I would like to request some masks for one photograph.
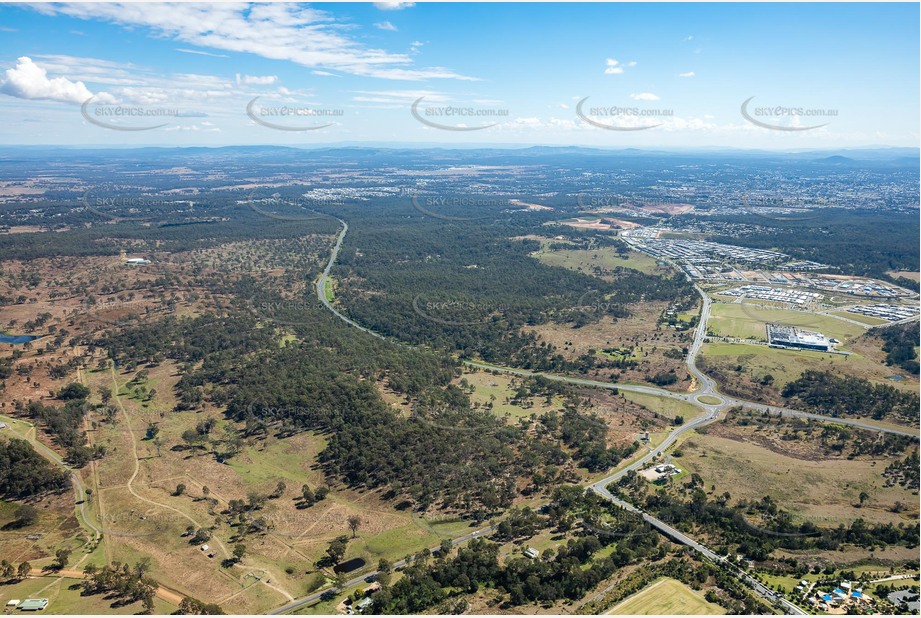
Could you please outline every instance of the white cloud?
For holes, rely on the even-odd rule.
[[[0,84],[0,92],[17,98],[35,100],[49,100],[68,103],[81,104],[94,95],[82,81],[73,82],[63,77],[49,78],[46,69],[35,64],[31,58],[24,56],[18,58],[16,66],[5,71],[4,76]]]
[[[617,65],[621,64],[615,59],[610,58],[606,60],[606,65],[605,74],[622,74],[625,70],[621,67]]]
[[[393,104],[406,105],[410,104],[422,97],[424,97],[427,104],[438,102],[444,102],[450,99],[442,93],[436,91],[422,90],[399,90],[363,91],[354,91],[357,96],[353,96],[353,101],[365,103]]]
[[[686,42],[692,41],[694,39],[693,35],[689,35],[683,40]]]
[[[652,93],[645,92],[643,93],[637,93],[629,95],[631,99],[639,101],[656,101],[661,98]]]
[[[390,21],[379,22],[374,24],[374,27],[381,30],[390,31],[398,31],[397,27],[393,25]]]
[[[219,54],[198,50],[194,50],[182,48],[176,48],[176,52],[177,51],[184,53],[193,54],[211,57],[222,58],[228,58],[230,57],[224,54]]]
[[[695,73],[694,71],[690,71],[688,72],[681,73],[680,72],[679,77],[686,78],[690,78],[695,77]]]
[[[87,3],[33,4],[29,8],[47,15],[63,15],[86,20],[101,20],[128,28],[149,27],[151,36],[176,40],[199,47],[231,52],[252,54],[274,60],[285,60],[315,69],[334,70],[360,76],[413,81],[439,78],[472,81],[476,79],[443,67],[413,67],[412,55],[367,47],[346,34],[352,25],[338,20],[331,14],[313,7],[290,3],[162,3],[142,4],[121,2],[117,3]],[[402,8],[409,4],[386,2],[387,9]]]
[[[311,72],[313,73],[311,74],[319,76],[324,76],[339,77],[339,76],[333,73],[325,71],[319,70],[315,70]]]
[[[401,9],[413,7],[415,4],[414,2],[392,1],[385,1],[381,2],[374,2],[375,7],[381,10],[401,10]]]
[[[605,74],[613,75],[620,74],[624,74],[625,68],[631,68],[636,66],[636,61],[630,61],[623,65],[617,60],[609,57],[606,61],[606,65]]]
[[[277,82],[278,78],[274,75],[266,76],[258,76],[242,75],[238,73],[236,75],[236,81],[237,85],[271,85]]]

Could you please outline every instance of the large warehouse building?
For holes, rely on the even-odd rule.
[[[831,348],[831,341],[821,333],[801,330],[794,327],[775,324],[767,324],[766,326],[769,345],[775,347],[827,351]]]

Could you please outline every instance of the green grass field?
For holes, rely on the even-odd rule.
[[[552,266],[558,266],[591,274],[592,268],[599,267],[605,270],[611,270],[616,267],[625,267],[649,274],[654,274],[663,270],[662,268],[657,266],[657,259],[638,252],[630,252],[626,258],[622,257],[611,247],[591,250],[565,250],[550,252],[543,252],[537,255],[538,259],[543,263]]]
[[[766,342],[765,324],[776,323],[798,327],[808,330],[820,331],[827,336],[843,341],[863,334],[866,330],[858,325],[847,322],[828,315],[820,315],[815,313],[763,307],[753,304],[713,303],[707,330],[717,336],[746,339],[750,338]]]
[[[892,457],[874,459],[864,458],[847,459],[817,454],[808,460],[778,452],[783,446],[777,437],[769,438],[764,431],[752,431],[745,433],[753,440],[771,440],[774,449],[749,441],[740,441],[737,435],[722,437],[710,431],[704,434],[690,431],[681,448],[682,455],[675,463],[685,470],[698,473],[708,487],[715,486],[714,496],[728,491],[733,501],[744,500],[754,501],[769,494],[782,509],[789,512],[796,524],[808,521],[822,527],[835,527],[862,518],[870,523],[909,523],[913,516],[911,509],[897,515],[890,510],[897,500],[908,505],[912,500],[911,491],[899,486],[883,487],[880,481],[881,471],[892,461]],[[862,491],[868,496],[862,507],[858,500]],[[809,438],[802,436],[803,444],[808,444]]]
[[[704,599],[702,594],[691,589],[684,584],[674,579],[664,578],[648,586],[643,590],[622,602],[606,613],[610,615],[720,615],[725,614],[725,609]]]
[[[530,401],[530,407],[509,403],[518,388],[511,385],[521,380],[510,375],[494,374],[481,370],[479,371],[467,371],[462,376],[474,390],[470,395],[471,402],[480,405],[485,409],[487,404],[492,404],[492,414],[499,418],[506,418],[508,423],[515,423],[518,419],[528,417],[533,414],[540,415],[551,409],[559,409],[565,404],[560,396],[552,396],[550,405],[546,403],[544,397],[533,397]]]
[[[829,314],[835,315],[870,325],[877,325],[887,323],[887,321],[881,318],[843,311],[833,311]]]
[[[893,373],[892,369],[880,363],[856,353],[848,355],[825,353],[816,351],[776,349],[763,345],[728,343],[707,343],[702,346],[701,352],[706,361],[722,367],[731,372],[738,366],[758,380],[769,374],[774,377],[776,386],[781,388],[787,383],[800,377],[802,373],[808,369],[833,372],[837,375],[847,375],[864,378],[876,383],[889,385],[902,390],[917,390],[918,384],[913,381],[893,382],[885,378]]]
[[[72,588],[75,584],[79,584],[80,580],[71,578],[49,577],[36,577],[0,587],[0,604],[5,605],[9,599],[42,598],[49,598],[49,604],[45,611],[38,614],[71,615],[91,615],[95,614],[112,615],[121,614],[126,615],[142,613],[142,604],[138,602],[118,607],[112,607],[116,603],[111,599],[106,600],[104,594],[81,596],[80,588]],[[159,598],[154,598],[155,614],[170,614],[176,611],[177,607]],[[31,615],[30,612],[13,611],[13,615]]]
[[[677,416],[683,416],[685,423],[702,414],[702,409],[690,403],[660,396],[627,391],[619,391],[628,400],[643,406],[668,418],[673,419]]]

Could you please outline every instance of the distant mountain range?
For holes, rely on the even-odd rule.
[[[530,146],[518,148],[489,146],[466,148],[435,146],[331,145],[306,148],[268,145],[243,145],[216,147],[154,147],[127,148],[23,146],[0,146],[0,159],[36,158],[51,159],[67,159],[76,156],[89,156],[158,159],[207,155],[211,157],[248,157],[286,159],[320,158],[334,160],[370,160],[386,158],[396,164],[423,155],[430,160],[449,159],[454,161],[472,159],[478,162],[501,160],[505,163],[555,157],[571,158],[651,158],[681,160],[702,160],[760,159],[778,162],[810,162],[823,165],[852,166],[881,163],[917,166],[921,157],[921,149],[904,147],[886,147],[820,150],[776,151],[714,148],[657,150],[632,148],[614,149],[589,148],[576,146]]]

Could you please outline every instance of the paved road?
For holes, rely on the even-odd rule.
[[[328,589],[321,591],[291,602],[275,610],[269,612],[269,615],[277,615],[289,612],[318,600],[325,594],[338,591],[360,583],[365,582],[377,575],[380,571],[375,570],[371,572],[367,572],[344,583],[342,588]],[[496,529],[491,525],[473,532],[468,533],[452,540],[452,543],[456,545],[482,536],[490,534]],[[392,564],[393,569],[399,569],[404,567],[408,564],[406,560],[400,560]],[[431,547],[430,551],[435,552],[440,547]]]
[[[649,386],[603,382],[595,380],[542,373],[494,365],[477,361],[463,361],[464,365],[521,376],[541,376],[547,379],[585,386],[642,393],[686,401],[704,409],[705,414],[673,430],[662,443],[641,458],[611,475],[589,486],[589,489],[629,511],[638,513],[652,526],[674,540],[695,550],[716,564],[722,565],[730,570],[754,591],[771,604],[778,604],[790,615],[807,615],[804,611],[696,541],[660,520],[617,498],[606,489],[609,484],[621,478],[630,471],[639,469],[667,449],[684,434],[714,421],[724,409],[736,406],[765,410],[785,415],[834,422],[882,432],[914,436],[912,432],[875,426],[869,423],[847,419],[841,419],[746,401],[719,394],[716,382],[697,368],[696,360],[706,337],[706,325],[709,318],[712,302],[707,293],[695,284],[695,288],[702,300],[701,314],[687,358],[688,370],[697,382],[697,389],[692,393],[676,393]],[[346,323],[377,338],[390,341],[390,339],[360,325],[339,312],[326,298],[325,291],[326,282],[337,257],[348,229],[347,223],[339,219],[343,226],[326,267],[316,282],[317,297],[331,312]],[[320,599],[327,590],[310,595],[277,609],[271,614],[282,614]],[[455,539],[456,544],[489,533],[494,529],[490,526]],[[357,584],[377,574],[376,570],[348,581],[346,587]],[[706,403],[699,400],[702,396],[719,403]],[[404,560],[393,565],[397,568],[404,566]]]
[[[80,518],[95,534],[94,541],[102,538],[103,531],[94,524],[91,519],[86,510],[85,490],[81,480],[77,471],[66,464],[59,455],[36,438],[29,441],[43,456],[69,473],[70,473],[75,493],[75,503],[78,507]],[[34,428],[34,425],[25,421],[19,421],[28,424]]]

